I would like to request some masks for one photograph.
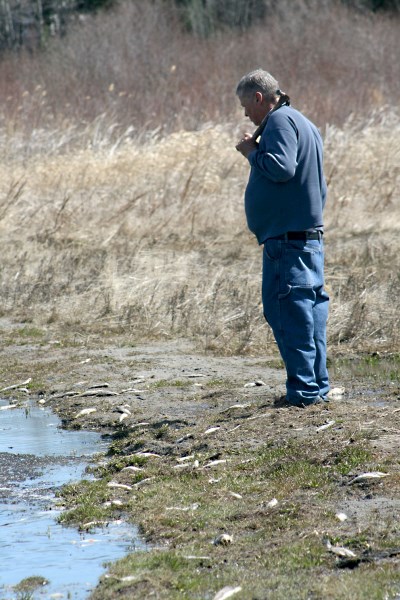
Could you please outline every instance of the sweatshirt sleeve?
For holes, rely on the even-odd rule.
[[[281,118],[272,120],[272,117],[262,135],[258,149],[253,151],[248,157],[251,166],[272,181],[278,183],[290,180],[295,174],[297,166],[297,132],[295,128],[289,120]]]

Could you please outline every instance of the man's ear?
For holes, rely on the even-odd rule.
[[[257,91],[255,95],[255,102],[261,104],[263,100],[263,96],[262,92],[258,91]]]

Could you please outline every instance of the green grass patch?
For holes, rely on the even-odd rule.
[[[334,462],[337,470],[342,475],[347,475],[368,462],[371,458],[371,452],[362,446],[354,445],[345,448],[337,455]]]
[[[45,331],[36,327],[31,326],[33,327],[24,327],[20,329],[16,329],[13,333],[15,335],[24,338],[41,338],[45,335]]]
[[[321,487],[330,482],[330,473],[322,466],[303,459],[304,460],[294,460],[290,462],[285,462],[278,464],[270,471],[269,476],[272,480],[276,481],[279,486],[308,489],[312,488],[316,489]]]
[[[191,382],[187,380],[186,381],[180,380],[167,380],[163,379],[153,383],[151,383],[149,387],[152,389],[161,389],[169,387],[175,387],[180,388],[188,386]]]
[[[340,359],[332,361],[330,368],[332,376],[339,379],[345,379],[349,380],[360,379],[383,384],[389,381],[399,381],[400,377],[400,353],[392,353],[388,355],[376,353],[357,357]]]
[[[114,473],[119,472],[125,467],[132,466],[141,467],[146,464],[146,458],[141,456],[131,455],[123,456],[116,452],[116,457],[109,460],[106,466],[97,466],[92,469],[95,474],[99,477],[105,477]]]
[[[17,594],[18,600],[33,598],[33,592],[38,589],[49,584],[49,581],[45,578],[41,576],[31,576],[26,578],[25,578],[13,587],[13,589]]]
[[[103,520],[110,514],[110,510],[101,506],[110,498],[110,489],[108,488],[105,480],[93,481],[82,480],[82,481],[64,486],[58,494],[68,506],[68,510],[62,513],[58,519],[60,523],[67,525],[74,525],[81,526],[88,522],[99,520]]]

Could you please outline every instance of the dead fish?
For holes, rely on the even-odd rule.
[[[141,422],[133,424],[129,427],[134,428],[142,426],[148,426],[151,424],[148,422]]]
[[[266,383],[261,380],[257,380],[253,382],[249,382],[244,385],[245,388],[251,387],[262,386],[266,386]]]
[[[130,392],[131,393],[137,394],[141,394],[145,392],[145,390],[141,390],[134,388],[127,388],[122,390],[121,389],[121,394]]]
[[[240,592],[243,589],[239,586],[235,587],[227,586],[223,588],[214,596],[213,600],[225,600]]]
[[[82,416],[88,415],[97,411],[97,409],[93,407],[94,408],[87,408],[83,409],[76,414],[74,418],[78,418]]]
[[[227,459],[218,459],[220,460],[215,460],[210,462],[203,466],[204,469],[207,468],[213,467],[218,465],[227,463],[228,462]]]
[[[98,527],[104,527],[108,525],[110,523],[107,521],[103,521],[97,520],[99,521],[93,521],[82,524],[79,528],[79,529],[84,530],[93,529],[91,528]]]
[[[229,491],[229,494],[233,497],[238,499],[242,499],[243,497],[239,494],[235,492]]]
[[[200,505],[197,503],[195,503],[191,505],[186,507],[166,507],[165,511],[166,510],[171,511],[171,510],[182,511],[184,512],[197,510]]]
[[[144,470],[145,469],[135,466],[127,466],[123,468],[122,471],[126,471],[139,472]]]
[[[1,389],[0,388],[0,392],[2,392],[15,389],[20,388],[29,384],[32,380],[32,378],[28,378],[28,379],[20,383],[5,387]]]
[[[239,403],[231,406],[230,406],[222,411],[222,412],[226,412],[230,410],[241,409],[247,408],[251,406],[251,404],[250,403],[242,404]]]
[[[365,482],[371,480],[383,478],[389,475],[386,473],[375,471],[377,472],[367,472],[359,475],[354,478],[350,481],[349,480],[348,485],[351,485],[355,483],[360,483]]]
[[[96,396],[101,397],[114,396],[119,395],[119,393],[111,391],[112,390],[102,389],[89,389],[78,395],[81,397]]]
[[[188,439],[194,438],[194,435],[190,433],[187,434],[177,440],[177,443],[180,443]]]
[[[206,375],[199,373],[194,373],[192,374],[188,374],[187,377],[190,378],[196,378],[205,377]]]
[[[117,506],[121,507],[125,504],[120,500],[117,499],[115,500],[108,501],[103,503],[103,507],[107,508],[113,506]]]
[[[135,483],[133,487],[137,488],[141,487],[151,481],[154,480],[154,477],[148,477],[150,478],[146,478],[136,483]]]
[[[16,404],[11,404],[9,405],[2,406],[1,405],[0,410],[6,410],[16,408],[18,408],[18,405]]]
[[[79,394],[75,391],[69,391],[65,392],[62,392],[53,396],[54,399],[57,399],[67,397],[74,397],[78,395]]]
[[[327,395],[329,398],[333,398],[338,399],[342,398],[345,392],[345,388],[343,387],[335,387],[330,390]]]
[[[212,427],[207,429],[204,433],[203,435],[207,435],[212,433],[222,428],[219,426],[215,426],[217,427]]]
[[[124,489],[129,491],[133,489],[132,486],[124,484],[121,484],[117,482],[112,481],[107,484],[107,487],[112,488],[120,489]]]
[[[161,455],[155,453],[149,452],[137,452],[133,455],[137,456],[146,457],[152,457],[161,458]]]
[[[222,545],[226,546],[232,543],[233,542],[233,538],[231,535],[227,534],[221,534],[214,539],[213,544],[216,545]]]
[[[123,406],[119,406],[114,409],[115,412],[119,412],[124,414],[131,415],[131,413],[129,405],[121,405]]]
[[[192,460],[194,458],[194,454],[183,457],[180,457],[176,459],[178,463],[189,461],[187,460]]]
[[[250,417],[247,418],[248,422],[250,420],[257,420],[266,417],[270,417],[271,415],[271,413],[264,413]]]
[[[124,420],[130,416],[128,413],[122,413],[119,418],[119,421],[120,423]]]
[[[331,420],[326,423],[325,424],[318,427],[317,426],[316,432],[322,431],[329,428],[335,424],[335,421],[333,420]]]
[[[228,433],[230,433],[234,431],[242,426],[240,423],[239,425],[238,425],[233,428],[229,430],[228,429]]]
[[[329,540],[328,540],[326,544],[327,550],[337,555],[337,556],[349,558],[354,558],[357,556],[354,552],[347,548],[339,546],[332,546]]]

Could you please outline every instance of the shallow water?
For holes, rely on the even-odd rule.
[[[354,357],[335,360],[330,364],[329,369],[331,375],[339,379],[342,377],[346,379],[361,379],[364,381],[373,382],[377,384],[399,384],[400,380],[400,354],[393,354],[392,356],[384,357],[369,355],[361,357]]]
[[[84,535],[71,528],[64,527],[55,522],[59,512],[55,506],[55,489],[63,484],[82,479],[90,456],[106,449],[107,445],[96,432],[60,430],[60,420],[48,410],[27,404],[26,408],[0,411],[0,599],[13,598],[12,587],[25,578],[36,575],[47,579],[50,583],[34,593],[33,598],[50,598],[54,593],[59,598],[84,599],[95,586],[100,576],[105,570],[103,564],[121,557],[130,551],[144,548],[135,528],[124,522],[116,521],[103,528]],[[0,407],[9,403],[0,400]]]

